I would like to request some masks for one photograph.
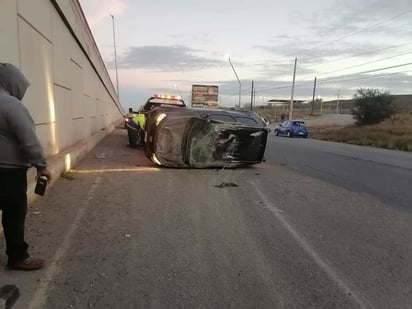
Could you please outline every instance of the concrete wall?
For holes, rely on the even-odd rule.
[[[35,121],[38,135],[43,145],[50,162],[50,166],[57,175],[63,170],[71,167],[118,123],[124,113],[119,103],[113,86],[79,4],[77,0],[0,0],[0,62],[10,62],[19,67],[27,77],[31,84],[23,100]]]

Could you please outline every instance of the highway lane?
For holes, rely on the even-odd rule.
[[[192,170],[160,169],[153,167],[140,150],[126,148],[125,130],[118,130],[102,142],[81,162],[73,176],[59,180],[43,199],[32,205],[28,220],[28,232],[33,254],[45,257],[49,266],[39,272],[25,274],[0,270],[0,282],[15,283],[21,288],[22,296],[16,308],[405,308],[412,307],[412,214],[404,207],[395,207],[369,193],[353,190],[339,183],[309,174],[304,170],[276,159],[278,145],[289,140],[270,139],[265,163],[250,168],[231,170]],[[216,188],[222,182],[235,183],[238,187]],[[297,144],[303,140],[291,140]]]
[[[388,205],[397,208],[405,208],[412,211],[412,153],[337,143],[308,139],[286,138],[270,135],[266,155],[267,160],[276,163],[293,168],[303,174],[323,180],[329,183],[345,187],[351,191],[359,193],[366,193],[379,198]]]

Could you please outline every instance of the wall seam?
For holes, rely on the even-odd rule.
[[[48,38],[42,33],[31,23],[23,16],[19,13],[17,13],[17,16],[20,18],[28,25],[37,33],[49,43],[52,45],[53,44],[51,40]]]
[[[57,12],[60,16],[62,20],[80,48],[90,64],[101,82],[103,86],[106,90],[108,94],[112,99],[120,113],[123,115],[123,112],[120,107],[116,100],[111,93],[108,88],[102,77],[82,44],[78,38],[76,34],[70,24],[59,5],[56,0],[50,0]]]

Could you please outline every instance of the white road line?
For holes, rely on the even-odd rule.
[[[280,209],[273,204],[262,192],[257,186],[255,182],[248,182],[253,185],[253,186],[260,198],[263,202],[262,206],[272,212],[284,227],[291,235],[295,239],[299,245],[312,259],[326,274],[331,280],[335,282],[340,289],[347,295],[351,297],[357,304],[360,308],[370,308],[365,303],[361,296],[360,296],[351,289],[348,286],[338,275],[336,271],[332,267],[326,263],[308,242],[305,238],[300,235],[286,220],[282,215],[283,210]]]
[[[93,183],[88,193],[86,198],[83,203],[81,208],[77,212],[75,219],[64,239],[61,245],[56,252],[47,269],[45,275],[41,280],[39,286],[35,292],[29,304],[28,309],[38,309],[43,307],[47,299],[47,295],[49,287],[49,285],[58,274],[60,271],[60,267],[58,263],[62,257],[66,255],[67,252],[71,245],[72,239],[75,232],[79,226],[82,218],[91,200],[93,200],[95,190],[97,189],[101,181],[102,177],[102,172],[96,178]]]

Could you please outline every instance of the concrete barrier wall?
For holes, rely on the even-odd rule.
[[[27,77],[31,84],[23,100],[35,122],[38,135],[43,145],[54,173],[58,175],[64,170],[70,168],[103,137],[113,129],[115,124],[121,120],[124,112],[120,105],[114,88],[81,9],[78,0],[0,0],[0,62],[10,62],[19,67]],[[68,165],[68,155],[71,163]]]

